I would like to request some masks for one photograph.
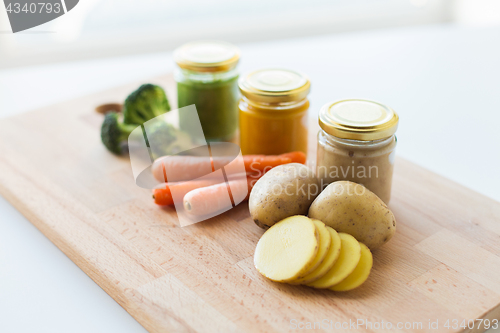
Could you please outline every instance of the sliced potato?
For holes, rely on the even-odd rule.
[[[304,275],[308,274],[317,268],[325,258],[327,253],[330,248],[331,240],[331,236],[324,223],[318,220],[312,219],[312,220],[316,227],[319,238],[319,242],[318,251],[316,256],[310,268]]]
[[[307,275],[303,277],[293,281],[293,284],[305,284],[313,282],[317,280],[326,274],[333,266],[337,260],[339,256],[341,248],[341,240],[338,233],[333,229],[329,227],[326,227],[331,237],[331,244],[329,249],[324,259],[318,267]]]
[[[343,280],[339,283],[329,288],[335,291],[346,291],[351,290],[359,286],[367,280],[371,270],[373,263],[373,258],[371,253],[368,247],[364,244],[360,242],[361,250],[361,257],[359,262],[354,271]]]
[[[287,282],[293,280],[302,275],[309,270],[314,261],[318,251],[319,236],[315,224],[308,218],[304,216],[291,216],[277,223],[267,230],[260,239],[256,247],[254,258],[254,264],[256,268],[262,275],[271,280],[278,282]]]
[[[360,260],[361,254],[361,247],[358,241],[351,235],[343,233],[339,233],[341,241],[341,248],[339,257],[337,261],[329,271],[321,278],[311,283],[307,284],[308,286],[316,288],[328,288],[340,282],[353,272]]]

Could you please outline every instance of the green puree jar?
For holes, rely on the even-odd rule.
[[[239,97],[237,65],[240,57],[240,53],[238,48],[228,43],[215,41],[200,41],[186,44],[175,50],[174,59],[177,65],[174,75],[177,84],[178,104],[179,108],[190,105],[195,104],[206,141],[231,141],[235,136],[238,125],[238,103]],[[196,123],[185,114],[180,111],[179,118],[181,128],[188,131]],[[204,138],[199,138],[201,142]]]

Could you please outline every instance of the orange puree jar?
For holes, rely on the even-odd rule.
[[[243,155],[256,154],[275,155],[295,151],[301,151],[307,154],[307,127],[309,103],[307,96],[310,90],[310,81],[304,75],[290,70],[280,69],[265,69],[253,72],[241,78],[239,82],[239,88],[242,95],[239,104],[240,146]]]

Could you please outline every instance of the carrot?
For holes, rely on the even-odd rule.
[[[154,161],[152,168],[153,175],[158,180],[162,182],[175,182],[185,180],[192,180],[210,174],[214,169],[218,169],[218,166],[225,166],[235,159],[228,157],[221,157],[211,158],[196,156],[166,156],[161,157]],[[261,173],[279,165],[290,163],[305,163],[306,157],[303,152],[292,152],[280,155],[243,155],[243,161],[246,171],[252,173]]]
[[[232,208],[232,204],[228,196],[228,185],[225,183],[218,184],[203,188],[193,190],[186,194],[183,201],[184,209],[190,214],[196,216],[201,216]]]
[[[248,177],[233,180],[229,180],[227,184],[223,183],[213,185],[193,190],[186,194],[184,198],[184,209],[190,214],[196,216],[200,216],[212,214],[219,211],[228,210],[225,208],[232,208],[235,203],[234,198],[237,194],[245,191],[245,187],[247,187],[247,194],[244,200],[248,200],[249,195],[256,182],[261,176],[259,175],[253,175]],[[228,202],[227,198],[228,190],[230,194],[230,202]]]
[[[245,199],[246,200],[248,200],[250,195],[250,193],[255,184],[265,173],[265,172],[261,174],[251,174],[247,175],[247,179],[248,193]]]
[[[213,179],[194,180],[190,181],[183,182],[169,183],[165,183],[154,189],[153,190],[153,198],[156,204],[163,206],[168,205],[172,205],[175,203],[172,194],[172,190],[173,188],[176,195],[176,197],[182,199],[189,192],[197,188],[201,188],[220,183],[220,179],[213,178]],[[248,193],[246,200],[248,199],[249,192],[255,183],[261,176],[257,174],[247,175],[246,176],[250,185]],[[238,180],[242,178],[242,174],[239,175],[229,176],[229,181],[234,179]]]
[[[306,154],[300,151],[296,151],[294,152],[286,153],[278,156],[285,157],[287,157],[291,159],[291,163],[296,163],[305,164],[306,162]]]
[[[258,172],[267,171],[274,167],[284,164],[292,163],[291,157],[283,157],[280,155],[244,155],[243,159],[247,172]]]
[[[219,183],[219,179],[213,179],[195,180],[183,182],[173,183],[167,183],[158,188],[153,189],[153,199],[157,205],[174,205],[174,199],[172,195],[172,189],[177,197],[175,198],[179,198],[182,202],[182,198],[189,192],[195,189],[204,187],[212,185]]]
[[[213,171],[211,159],[206,157],[194,156],[164,156],[155,160],[152,166],[153,175],[158,181],[165,182],[174,182],[186,180],[192,180],[201,177],[210,173]]]
[[[297,151],[278,155],[244,155],[243,158],[245,166],[247,172],[258,172],[267,171],[274,167],[284,164],[292,163],[296,163],[305,164],[306,160],[306,156],[302,151]]]

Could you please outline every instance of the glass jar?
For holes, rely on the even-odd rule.
[[[240,79],[239,86],[242,96],[239,103],[240,143],[242,154],[256,154],[275,155],[295,151],[301,151],[307,154],[307,126],[309,103],[307,96],[310,90],[310,81],[303,75],[293,71],[281,69],[266,69],[253,72]]]
[[[323,187],[335,181],[346,180],[362,184],[377,195],[386,203],[390,201],[395,152],[397,140],[395,134],[399,120],[398,115],[390,108],[382,104],[367,100],[356,100],[352,99],[329,103],[322,107],[319,114],[319,122],[321,129],[318,134],[317,162],[316,173]]]
[[[195,104],[205,138],[199,138],[209,141],[231,141],[235,136],[238,125],[238,106],[239,94],[237,81],[238,77],[237,64],[240,58],[238,49],[229,43],[210,41],[187,43],[173,52],[177,67],[173,73],[177,84],[178,108]],[[180,111],[179,118],[181,128],[189,132],[194,121]]]

